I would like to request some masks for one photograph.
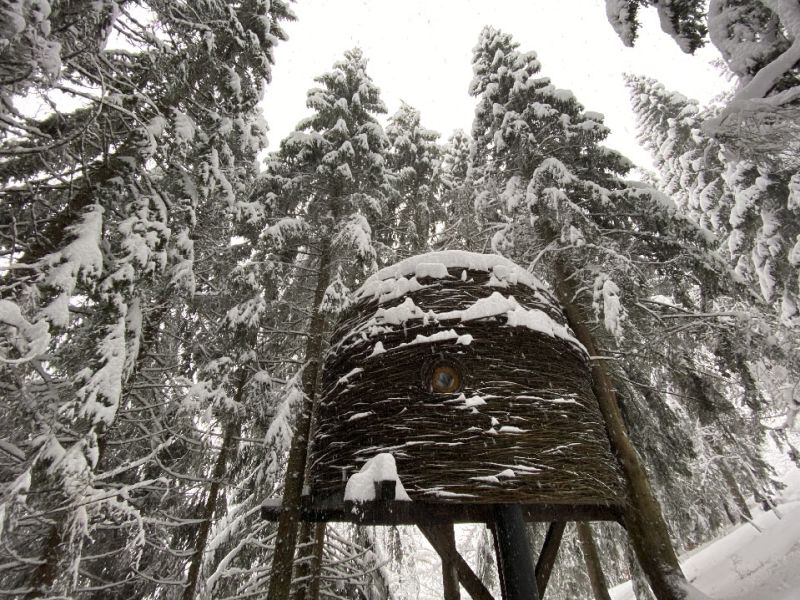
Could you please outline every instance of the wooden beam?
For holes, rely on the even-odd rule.
[[[442,564],[443,590],[443,600],[460,600],[460,590],[458,574],[454,565],[448,564],[443,561]]]
[[[498,570],[502,583],[504,600],[540,600],[534,570],[534,564],[526,529],[526,525],[521,508],[517,505],[499,504],[494,506],[494,530],[496,542]]]
[[[545,593],[554,564],[556,560],[566,523],[563,521],[554,521],[550,525],[547,531],[543,545],[535,569],[535,575],[540,598],[544,598]]]
[[[611,600],[607,585],[593,538],[589,524],[585,522],[577,522],[577,530],[580,544],[587,568],[592,589],[596,600]]]
[[[324,498],[312,498],[305,495],[301,501],[301,520],[313,522],[348,522],[366,525],[415,525],[421,523],[432,525],[444,523],[482,523],[491,524],[493,518],[492,505],[390,500],[378,500],[355,503],[343,500],[343,495]],[[613,505],[584,505],[536,504],[521,507],[524,520],[537,522],[570,521],[620,521],[621,507]],[[281,513],[281,501],[276,499],[264,501],[261,508],[262,519],[276,521]]]
[[[452,524],[448,524],[449,534],[442,531],[443,525],[417,524],[420,530],[441,557],[443,564],[446,562],[454,566],[460,583],[471,597],[475,600],[494,600],[494,598],[468,564],[458,552],[455,546],[454,537],[451,545],[449,536],[452,535]]]

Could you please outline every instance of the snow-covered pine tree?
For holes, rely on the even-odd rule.
[[[441,150],[436,141],[440,135],[421,126],[420,112],[403,102],[400,109],[390,118],[386,128],[386,134],[390,144],[387,161],[391,184],[387,200],[386,217],[396,220],[392,223],[383,222],[391,228],[386,232],[376,231],[376,237],[383,239],[388,246],[397,249],[402,248],[401,255],[407,252],[418,254],[426,251],[436,222],[440,222],[443,217],[439,202],[441,182],[440,163]]]
[[[715,115],[707,115],[703,127],[708,137],[716,138],[724,150],[726,166],[725,178],[735,197],[731,218],[734,234],[729,238],[735,254],[744,245],[742,254],[749,252],[764,296],[770,300],[781,293],[773,284],[796,275],[783,269],[784,261],[773,258],[776,252],[785,256],[789,246],[795,246],[796,236],[787,237],[781,229],[787,222],[787,189],[800,168],[796,158],[800,131],[800,7],[792,0],[760,0],[752,3],[739,0],[713,0],[709,3],[707,17],[710,39],[720,52],[727,67],[737,78],[738,84],[724,108]],[[796,319],[797,297],[792,294],[782,299],[785,319]],[[756,205],[763,223],[747,225],[755,220],[749,214]],[[742,236],[751,238],[749,243],[739,243]]]
[[[659,188],[672,198],[680,210],[704,227],[722,236],[727,232],[732,200],[723,178],[724,169],[719,144],[703,132],[702,125],[707,116],[697,103],[680,94],[668,91],[653,79],[629,74],[626,79],[637,124],[640,142],[650,151],[660,178]]]
[[[456,129],[450,136],[447,143],[444,147],[441,166],[443,183],[447,189],[453,189],[467,181],[469,173],[471,150],[471,140],[468,134],[460,129]]]
[[[747,138],[737,139],[727,136],[717,139],[705,134],[701,125],[710,116],[696,109],[697,104],[649,79],[630,76],[628,80],[641,139],[652,153],[661,172],[663,191],[685,197],[687,205],[678,207],[702,224],[707,224],[718,235],[720,252],[730,257],[738,275],[744,280],[748,280],[775,309],[784,325],[794,327],[800,318],[800,284],[796,254],[800,251],[800,229],[796,215],[799,205],[795,200],[799,165],[787,153],[792,146],[767,148],[757,143],[749,144]]]
[[[737,272],[744,278],[752,278],[766,301],[774,306],[784,324],[796,328],[800,323],[800,271],[800,222],[797,217],[800,206],[796,201],[799,177],[795,165],[786,165],[781,158],[757,153],[753,154],[736,153],[726,155],[724,179],[733,199],[729,222],[730,231],[726,241],[731,259],[736,261]]]
[[[297,373],[297,352],[303,344],[303,329],[308,317],[309,293],[299,292],[293,281],[298,268],[282,261],[286,246],[272,237],[268,227],[260,241],[256,225],[270,217],[268,205],[260,218],[235,228],[237,244],[230,244],[231,233],[213,222],[207,223],[203,234],[224,241],[216,256],[202,256],[204,281],[191,307],[195,333],[188,359],[193,363],[194,377],[186,402],[206,418],[194,427],[201,442],[189,458],[197,459],[205,480],[184,483],[189,489],[204,486],[205,496],[198,494],[196,509],[202,517],[197,525],[182,527],[191,556],[188,584],[182,597],[220,597],[267,594],[270,550],[274,545],[274,527],[262,520],[259,509],[263,499],[277,492],[291,437],[291,413],[302,403],[302,386]]]
[[[172,3],[148,2],[132,14],[128,5],[95,2],[90,9],[59,5],[48,12],[41,3],[16,3],[3,50],[25,58],[30,79],[4,79],[2,146],[2,253],[15,266],[3,276],[4,379],[11,402],[4,405],[3,437],[20,453],[5,479],[15,482],[3,505],[6,563],[1,585],[19,595],[157,595],[170,586],[183,587],[188,545],[176,544],[176,531],[202,523],[190,502],[203,496],[213,452],[186,452],[203,447],[214,433],[211,423],[194,430],[199,415],[185,394],[197,366],[190,358],[193,317],[188,302],[206,282],[194,259],[224,252],[234,219],[248,215],[253,206],[241,202],[266,130],[257,108],[272,61],[271,46],[284,37],[279,21],[291,17],[286,2],[244,2],[203,5],[184,11]],[[52,110],[41,119],[26,117],[16,106],[35,97]],[[202,238],[195,227],[213,221],[220,223],[220,238]],[[66,95],[79,104],[72,111],[59,100]]]
[[[48,94],[63,75],[62,67],[69,69],[79,64],[97,72],[97,68],[91,66],[92,59],[98,55],[106,44],[115,21],[119,17],[120,7],[112,0],[102,0],[89,7],[60,4],[54,7],[50,4],[25,1],[6,3],[3,8],[3,21],[0,30],[0,114],[3,118],[0,127],[4,135],[41,135],[46,138],[71,133],[64,129],[34,129],[19,100],[34,94]],[[106,68],[114,68],[110,63]]]
[[[792,243],[798,236],[790,198],[795,165],[787,156],[785,145],[769,148],[746,139],[709,138],[702,129],[704,113],[682,95],[666,91],[659,83],[643,78],[629,78],[634,106],[643,140],[653,153],[656,161],[671,164],[673,173],[684,168],[677,185],[691,194],[701,191],[692,215],[714,226],[720,254],[729,258],[738,275],[771,304],[774,310],[765,312],[766,332],[772,331],[773,346],[755,354],[758,364],[738,350],[734,337],[715,342],[723,370],[739,371],[749,404],[758,403],[763,380],[747,373],[752,369],[764,370],[797,371],[795,329],[797,321],[797,274],[791,261]],[[697,438],[708,442],[697,447],[697,462],[707,462],[709,456],[731,456],[718,447],[720,437],[728,437],[726,444],[745,444],[733,455],[753,457],[745,461],[718,459],[712,462],[718,475],[715,479],[728,485],[708,487],[706,477],[692,485],[694,489],[704,489],[709,501],[725,507],[726,512],[738,519],[748,514],[742,495],[744,491],[759,493],[768,469],[755,458],[755,449],[764,432],[730,415],[737,413],[727,403],[710,400],[720,408],[720,419],[710,426],[706,407],[709,395],[731,394],[731,390],[720,390],[718,373],[708,363],[697,373],[678,363],[671,373],[683,398],[698,400],[695,410]],[[697,530],[714,529],[714,523],[698,523]],[[688,136],[680,134],[685,127],[691,129]],[[744,487],[737,491],[735,481]],[[758,473],[754,482],[751,471]],[[699,162],[692,157],[704,157]]]
[[[662,30],[673,38],[683,52],[692,53],[698,48],[704,45],[707,31],[704,16],[706,4],[703,0],[672,0],[668,2],[660,2],[656,0],[605,0],[608,21],[626,46],[633,46],[637,39],[640,26],[638,12],[641,7],[653,6],[657,10]]]
[[[521,54],[509,36],[489,28],[483,30],[475,53],[472,92],[479,99],[472,133],[476,143],[473,167],[480,189],[476,205],[486,223],[497,223],[492,246],[551,280],[576,332],[591,353],[617,356],[641,370],[632,374],[613,362],[597,361],[593,368],[595,391],[602,405],[612,442],[626,471],[633,505],[626,519],[639,560],[646,566],[654,589],[660,598],[682,598],[685,584],[670,544],[669,534],[637,453],[624,433],[628,427],[635,440],[642,440],[644,431],[662,431],[652,445],[641,448],[658,459],[665,444],[693,448],[679,426],[665,432],[664,420],[680,421],[680,410],[666,402],[666,387],[654,385],[657,368],[667,369],[671,359],[650,343],[658,336],[670,344],[692,346],[679,336],[682,330],[705,331],[716,340],[718,330],[727,330],[729,340],[734,332],[718,320],[713,298],[726,294],[739,299],[743,293],[730,284],[727,267],[709,249],[710,234],[682,216],[670,199],[647,187],[622,180],[631,163],[599,144],[607,134],[601,115],[584,111],[570,92],[556,89],[548,79],[532,77],[540,69],[533,53]],[[664,466],[654,479],[664,496],[681,480],[672,466]],[[668,327],[660,312],[684,311],[688,318],[708,312],[709,318],[683,322],[690,327]],[[646,304],[666,294],[669,299],[656,311]],[[648,398],[657,404],[649,414],[636,407],[647,406]],[[682,534],[679,522],[674,534]]]
[[[766,109],[795,104],[800,97],[800,6],[790,0],[759,0],[755,2],[747,2],[740,0],[711,0],[708,9],[709,37],[720,52],[729,70],[739,78],[739,85],[723,115],[739,111],[761,110],[762,105]]]
[[[700,0],[674,0],[670,2],[656,2],[637,0],[606,0],[606,10],[609,21],[625,45],[632,46],[635,42],[639,25],[637,13],[640,6],[655,6],[660,18],[662,29],[674,38],[683,51],[692,52],[705,43],[706,34],[720,52],[728,70],[738,78],[738,88],[725,108],[715,121],[715,129],[728,126],[736,128],[741,119],[759,119],[759,113],[785,108],[789,110],[782,120],[787,121],[796,120],[795,107],[800,96],[800,9],[794,0],[713,0],[707,3]]]
[[[475,189],[470,171],[472,146],[470,137],[462,130],[456,130],[450,137],[443,150],[441,166],[442,194],[441,199],[445,216],[444,225],[441,231],[437,233],[435,244],[438,249],[461,249],[480,252],[485,250],[481,245],[481,233],[474,208]]]
[[[372,230],[385,206],[387,138],[375,115],[387,112],[377,89],[366,71],[366,60],[360,50],[352,49],[328,72],[315,79],[321,86],[308,91],[307,104],[315,112],[299,124],[296,131],[283,140],[279,151],[268,160],[267,171],[262,180],[266,205],[281,206],[280,219],[270,227],[303,230],[297,246],[310,257],[305,265],[315,297],[306,310],[312,317],[306,325],[307,344],[301,354],[305,362],[302,378],[305,397],[297,416],[283,493],[283,509],[277,532],[278,543],[273,561],[269,596],[271,600],[288,599],[297,534],[300,498],[319,370],[321,363],[327,319],[341,304],[346,289],[358,274],[375,268],[377,253],[372,241]]]

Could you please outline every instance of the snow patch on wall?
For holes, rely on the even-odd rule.
[[[585,354],[585,349],[566,326],[560,324],[542,310],[525,308],[512,296],[505,296],[496,290],[489,297],[481,298],[465,309],[437,313],[431,310],[425,312],[415,304],[411,298],[407,298],[402,304],[385,309],[378,308],[373,318],[366,322],[362,328],[351,333],[353,335],[364,332],[370,335],[385,332],[381,325],[404,325],[407,321],[421,319],[424,325],[432,321],[438,322],[455,320],[465,322],[499,316],[504,316],[507,320],[507,326],[522,327],[556,338],[566,340]],[[394,349],[411,345],[456,339],[458,344],[467,345],[472,344],[473,338],[470,334],[459,335],[452,329],[427,336],[419,335],[413,341],[398,345]]]
[[[348,478],[345,490],[344,501],[361,502],[375,500],[375,482],[396,480],[395,495],[396,500],[411,501],[398,475],[395,460],[391,453],[380,453],[367,461],[359,471]]]

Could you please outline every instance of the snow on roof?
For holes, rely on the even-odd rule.
[[[567,341],[582,353],[588,354],[584,346],[577,340],[568,326],[560,324],[549,315],[540,309],[523,307],[513,296],[506,296],[494,290],[490,296],[478,299],[467,308],[442,312],[422,309],[415,304],[412,298],[408,297],[400,304],[386,309],[379,307],[371,318],[365,321],[342,338],[340,344],[351,338],[363,336],[363,341],[386,331],[382,326],[389,325],[395,326],[400,325],[405,326],[408,321],[419,320],[426,324],[431,322],[442,323],[448,321],[458,321],[462,323],[498,316],[505,316],[507,325],[513,327],[523,327],[536,332]],[[474,340],[470,334],[458,335],[452,328],[429,336],[419,335],[412,341],[390,348],[385,348],[382,342],[379,349],[375,347],[370,357],[395,349],[412,345],[455,339],[457,344],[468,345]]]
[[[506,317],[506,326],[521,327],[567,341],[584,354],[585,349],[567,326],[558,322],[541,309],[523,306],[512,296],[493,291],[489,296],[477,299],[471,305],[455,310],[439,312],[421,309],[408,294],[426,288],[429,284],[420,283],[419,279],[432,279],[463,278],[467,270],[491,273],[487,285],[494,288],[521,284],[535,291],[537,299],[544,303],[555,303],[554,299],[545,286],[534,276],[506,258],[495,254],[481,254],[458,250],[451,250],[417,255],[385,268],[368,278],[355,293],[356,302],[372,298],[378,301],[379,306],[371,318],[362,322],[340,340],[339,345],[355,337],[365,341],[386,331],[386,326],[406,326],[407,321],[420,320],[424,326],[432,322],[443,323],[449,321],[465,322],[500,316]],[[411,344],[429,343],[446,339],[457,339],[457,343],[467,344],[472,341],[471,336],[460,336],[453,330],[447,330],[432,336],[418,336],[414,341],[391,348],[376,344],[370,357]],[[405,301],[385,309],[380,305],[405,296]]]
[[[406,276],[443,278],[447,276],[446,270],[456,268],[478,271],[491,272],[499,279],[525,285],[535,290],[546,290],[546,288],[536,277],[506,258],[496,254],[483,254],[457,250],[428,253],[414,256],[382,269],[367,279],[355,293],[356,299],[362,299],[369,296],[380,297],[386,288],[382,283],[388,280],[407,280]]]

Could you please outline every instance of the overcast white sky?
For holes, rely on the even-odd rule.
[[[639,164],[650,166],[649,156],[635,142],[635,126],[622,73],[644,74],[660,80],[669,88],[706,102],[729,86],[709,62],[718,56],[713,47],[700,50],[694,56],[684,55],[670,37],[660,31],[656,14],[651,10],[642,11],[643,25],[636,48],[625,48],[607,21],[602,0],[300,0],[293,6],[298,20],[285,26],[290,40],[278,45],[272,83],[268,88],[263,108],[270,127],[270,150],[276,149],[279,143],[309,111],[305,106],[305,92],[315,85],[312,78],[329,70],[347,49],[358,45],[369,59],[368,72],[379,87],[390,114],[397,110],[402,99],[421,111],[423,125],[440,133],[445,140],[455,128],[470,129],[476,99],[466,94],[471,77],[471,51],[483,26],[489,24],[513,35],[523,51],[535,50],[542,64],[542,75],[550,76],[555,86],[572,90],[585,108],[603,113],[612,133],[607,143]]]

